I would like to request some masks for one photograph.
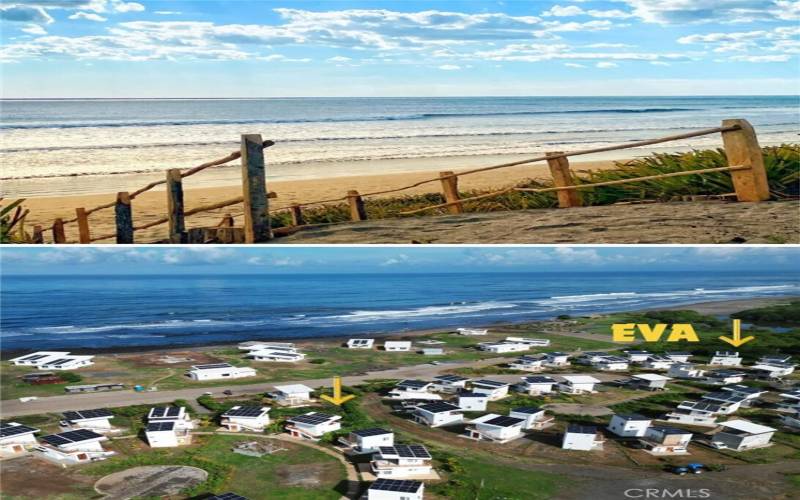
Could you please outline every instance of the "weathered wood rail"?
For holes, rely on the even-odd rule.
[[[242,135],[240,149],[223,158],[202,164],[182,172],[178,169],[168,169],[164,180],[155,181],[132,193],[119,192],[115,201],[88,209],[77,208],[75,217],[68,220],[56,219],[50,228],[54,243],[67,243],[64,225],[77,223],[79,243],[90,243],[113,239],[120,244],[134,243],[136,232],[166,223],[169,243],[195,243],[211,241],[233,243],[257,243],[269,241],[273,236],[269,215],[278,212],[289,213],[293,227],[306,225],[302,207],[346,202],[352,221],[362,221],[368,218],[363,198],[400,192],[431,183],[440,183],[444,203],[402,212],[397,215],[411,215],[437,209],[445,209],[452,214],[464,213],[464,203],[500,196],[513,191],[542,193],[555,191],[560,209],[582,206],[580,190],[597,187],[724,171],[730,172],[737,201],[758,202],[771,198],[761,149],[754,128],[744,119],[731,119],[722,121],[722,126],[675,135],[611,146],[566,152],[549,152],[541,156],[458,172],[444,171],[433,177],[403,186],[366,193],[350,190],[342,197],[297,203],[287,206],[269,208],[269,199],[278,196],[267,190],[264,150],[275,144],[256,134]],[[576,183],[568,161],[571,157],[640,147],[720,133],[729,166],[689,170],[641,177],[585,184]],[[476,196],[461,198],[458,189],[459,177],[533,163],[547,161],[554,187],[544,188],[530,188],[513,186]],[[241,159],[242,196],[185,210],[183,180],[206,169],[226,164]],[[167,216],[138,226],[134,224],[133,200],[139,195],[162,184],[166,184]],[[189,216],[242,204],[243,227],[234,227],[234,216],[228,213],[216,227],[187,229],[186,220]],[[114,207],[116,229],[114,233],[92,236],[88,217],[97,211]],[[34,226],[33,243],[44,243],[44,229],[40,226]],[[283,227],[280,232],[292,232]]]

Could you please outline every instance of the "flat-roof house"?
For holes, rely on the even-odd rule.
[[[562,377],[565,381],[558,384],[559,391],[571,394],[584,394],[596,392],[594,388],[595,384],[602,382],[600,380],[594,377],[586,375],[567,375]]]
[[[723,415],[727,415],[735,413],[740,409],[742,404],[747,398],[727,391],[716,391],[707,393],[701,396],[702,400],[711,402],[720,405],[721,407],[718,413]]]
[[[758,360],[757,364],[792,364],[792,358],[790,355],[776,354],[770,355],[764,355]]]
[[[412,346],[412,341],[384,341],[383,347],[385,351],[394,352],[407,352],[411,350]]]
[[[781,400],[777,405],[777,411],[788,411],[792,412],[796,410],[800,410],[800,388],[796,388],[778,395]]]
[[[488,329],[464,328],[457,328],[456,331],[458,334],[466,336],[484,336],[488,334]]]
[[[518,407],[510,410],[509,415],[510,417],[519,418],[524,420],[523,429],[528,430],[540,430],[549,426],[554,421],[554,417],[547,416],[544,409],[535,407]]]
[[[601,434],[598,431],[597,427],[591,426],[586,426],[575,424],[569,424],[563,437],[562,445],[562,449],[587,451],[602,450],[604,441]]]
[[[39,368],[46,370],[73,370],[92,365],[94,356],[92,355],[67,355],[50,360],[40,365]]]
[[[553,392],[553,386],[557,384],[557,381],[551,377],[543,375],[536,376],[531,376],[521,377],[521,382],[516,385],[516,389],[520,392],[532,395],[536,395],[547,394]]]
[[[698,379],[704,377],[706,370],[700,369],[694,365],[689,363],[674,363],[668,370],[668,376],[680,379]]]
[[[730,370],[726,370],[714,370],[710,371],[705,374],[705,381],[710,384],[721,385],[737,384],[743,381],[745,377],[745,373],[740,371]]]
[[[720,351],[716,351],[715,355],[711,357],[708,363],[709,365],[728,366],[741,366],[742,360],[738,352]]]
[[[707,401],[684,401],[678,404],[676,409],[665,415],[664,420],[670,422],[689,425],[706,426],[715,426],[717,416],[722,407],[721,405],[712,403]]]
[[[439,395],[431,392],[434,386],[433,382],[418,380],[408,379],[398,382],[394,388],[388,393],[388,397],[392,399],[435,400],[443,399]]]
[[[290,406],[295,406],[307,404],[311,401],[311,394],[314,389],[302,384],[291,384],[287,385],[279,385],[275,386],[275,390],[270,393],[271,397],[280,404]]]
[[[27,354],[19,357],[13,358],[9,360],[12,364],[19,366],[31,366],[38,367],[50,361],[69,355],[69,352],[57,351],[38,351],[36,352]]]
[[[417,406],[412,413],[412,418],[418,423],[433,427],[437,427],[456,424],[463,421],[463,410],[459,407],[450,403],[444,402],[434,402]]]
[[[287,420],[286,429],[292,437],[316,441],[326,434],[341,429],[341,416],[337,415],[332,415],[320,412],[309,412],[304,414],[291,417]]]
[[[340,443],[350,449],[355,453],[360,454],[372,453],[377,452],[380,447],[385,446],[394,446],[394,432],[380,428],[368,428],[351,431],[348,436],[340,439]]]
[[[609,356],[611,355],[598,358],[592,365],[600,371],[625,371],[629,369],[629,364],[628,359],[617,356]]]
[[[508,395],[510,384],[508,383],[485,379],[476,380],[471,382],[471,392],[482,394],[486,394],[489,398],[490,401],[495,401],[503,398]]]
[[[795,430],[800,430],[800,410],[797,410],[792,413],[785,415],[781,416],[781,422],[783,425]]]
[[[569,360],[569,355],[565,353],[559,352],[550,352],[548,353],[544,353],[545,358],[544,361],[544,365],[550,367],[559,367],[568,366],[571,364]]]
[[[265,349],[259,350],[250,351],[247,356],[255,361],[266,362],[288,362],[290,363],[302,361],[307,356],[303,353],[269,349]]]
[[[472,420],[470,425],[466,427],[466,436],[472,439],[504,443],[517,439],[523,436],[522,430],[525,423],[524,419],[490,413]]]
[[[795,370],[795,365],[791,364],[783,364],[775,363],[773,364],[758,364],[754,365],[750,368],[754,375],[759,378],[772,379],[778,379],[792,374]]]
[[[769,391],[764,390],[756,387],[752,387],[740,384],[725,386],[720,388],[722,391],[726,391],[745,398],[745,401],[743,401],[742,406],[749,406]]]
[[[611,432],[621,437],[641,437],[645,436],[646,431],[652,423],[652,419],[635,414],[629,415],[623,415],[618,414],[613,415],[607,428]]]
[[[689,361],[692,356],[691,352],[679,351],[667,351],[664,355],[668,358],[675,362],[681,363],[685,363],[689,362]]]
[[[249,367],[237,367],[227,363],[215,363],[213,364],[206,364],[194,365],[185,373],[190,379],[198,381],[232,379],[242,378],[256,376],[256,370]]]
[[[715,448],[722,449],[728,449],[736,451],[743,451],[770,446],[770,441],[777,429],[758,424],[745,420],[740,419],[720,423],[720,430],[711,436],[711,443]]]
[[[546,347],[550,345],[550,339],[530,338],[524,337],[520,337],[510,336],[505,339],[506,342],[521,343],[527,344],[533,347]]]
[[[372,473],[379,478],[413,479],[430,476],[433,470],[432,457],[426,447],[420,444],[407,445],[403,444],[398,444],[391,446],[381,446],[373,456],[370,465]]]
[[[38,445],[35,435],[40,430],[35,428],[15,422],[0,422],[0,456],[4,457],[17,455],[23,453],[28,449]]]
[[[380,478],[369,486],[367,493],[367,500],[423,500],[424,492],[424,485],[421,481],[386,479]]]
[[[544,357],[540,356],[530,356],[524,355],[511,362],[508,366],[512,369],[531,372],[537,372],[543,370],[544,366]]]
[[[145,428],[145,435],[150,447],[175,447],[190,444],[192,439],[191,430],[195,427],[185,407],[167,406],[169,407],[154,407],[150,409],[147,418],[147,424]]]
[[[628,356],[629,361],[632,363],[642,363],[647,360],[647,358],[651,356],[651,352],[644,350],[628,350],[624,351]]]
[[[599,351],[586,351],[581,354],[576,360],[578,364],[587,365],[592,365],[597,362],[601,359],[609,355],[607,352]]]
[[[102,434],[109,433],[115,430],[110,421],[115,416],[109,409],[93,409],[91,410],[69,411],[63,413],[64,420],[62,422],[62,426],[72,430],[83,429],[88,429]]]
[[[231,432],[239,432],[246,431],[261,432],[269,425],[270,421],[269,413],[270,408],[261,406],[243,406],[239,405],[233,407],[226,411],[221,415],[221,425],[225,427]]]
[[[374,339],[362,338],[355,338],[353,339],[349,339],[346,344],[347,348],[352,349],[372,349],[374,343]]]
[[[498,342],[494,343],[482,343],[478,344],[478,348],[483,351],[500,354],[505,353],[526,351],[530,349],[530,345],[522,343],[502,342]]]
[[[642,366],[647,369],[656,370],[668,370],[676,362],[669,357],[660,355],[650,355],[642,364]]]
[[[644,446],[645,451],[654,455],[681,455],[688,454],[688,446],[693,435],[691,432],[681,429],[665,426],[652,425],[646,431],[644,437],[640,439],[640,443]]]
[[[454,393],[465,389],[466,385],[471,379],[457,375],[447,374],[435,376],[433,379],[434,390],[449,393]]]
[[[635,374],[631,375],[630,385],[635,388],[640,389],[644,389],[653,391],[660,390],[664,390],[667,382],[672,379],[670,377],[658,374],[643,373],[641,374]]]
[[[443,348],[439,348],[436,347],[432,348],[422,348],[420,352],[424,355],[427,356],[440,356],[445,354],[445,352]]]
[[[103,435],[87,429],[80,429],[41,437],[43,444],[34,449],[44,458],[50,461],[64,465],[82,463],[99,460],[103,460],[115,454],[115,452],[105,450],[101,443],[109,438]]]
[[[462,392],[458,394],[457,404],[463,411],[485,411],[490,397],[486,394],[471,392]]]
[[[263,342],[255,341],[253,342],[246,342],[239,344],[239,349],[245,351],[250,351],[271,350],[285,352],[298,352],[297,348],[294,343],[270,342]]]

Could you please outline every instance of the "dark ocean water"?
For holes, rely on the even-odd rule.
[[[2,277],[0,336],[2,350],[57,348],[116,348],[142,346],[194,345],[260,339],[316,338],[362,334],[377,334],[438,327],[449,328],[548,318],[561,314],[581,314],[639,309],[718,300],[791,295],[798,295],[800,276],[789,274],[690,273],[504,274],[393,275],[199,276],[164,277],[152,276],[112,276]]]

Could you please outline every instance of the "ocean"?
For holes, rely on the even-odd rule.
[[[563,314],[575,315],[673,306],[707,301],[800,295],[800,277],[792,274],[691,272],[637,273],[517,273],[424,275],[416,274],[283,275],[244,276],[222,275],[160,276],[3,276],[0,307],[0,343],[4,352],[26,349],[103,349],[214,344],[259,339],[301,339],[396,333],[433,328],[466,327],[551,318]]]
[[[237,148],[242,133],[257,133],[278,143],[268,150],[268,177],[274,181],[333,176],[389,173],[390,166],[385,160],[414,160],[511,155],[535,155],[547,151],[592,148],[718,126],[723,118],[745,118],[755,125],[762,145],[797,142],[798,111],[800,102],[797,96],[725,97],[463,97],[441,98],[352,98],[5,100],[0,101],[0,157],[4,195],[19,196],[117,191],[107,177],[162,172],[170,168],[186,168],[226,155]],[[718,134],[666,144],[668,150],[721,146]],[[239,182],[236,168],[230,168],[227,176],[198,176],[193,185],[204,180],[232,184]],[[613,157],[641,155],[660,148],[653,147],[617,153]],[[437,170],[436,160],[413,169]],[[408,162],[393,168],[408,171]],[[47,182],[54,177],[62,182]]]

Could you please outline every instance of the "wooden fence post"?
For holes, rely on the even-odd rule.
[[[167,205],[168,211],[169,239],[170,243],[186,243],[186,237],[184,215],[184,204],[182,184],[182,178],[180,169],[171,169],[167,171],[166,178]]]
[[[347,194],[348,203],[350,208],[351,220],[356,221],[360,221],[367,220],[367,215],[364,203],[362,198],[356,190],[350,190]]]
[[[34,225],[32,236],[32,243],[35,244],[40,244],[44,243],[43,233],[43,229],[41,225]]]
[[[453,203],[459,201],[458,184],[458,177],[451,171],[439,172],[443,192],[446,203]],[[464,213],[463,204],[459,203],[447,206],[449,213],[454,214]]]
[[[263,145],[261,134],[248,134],[241,137],[241,155],[243,190],[245,243],[255,243],[267,241],[272,238],[269,213]]]
[[[305,225],[305,223],[302,212],[302,209],[300,205],[293,205],[291,208],[291,217],[293,226],[300,226]]]
[[[571,174],[568,158],[563,156],[548,158],[547,160],[553,181],[555,187],[563,187],[575,185]],[[557,195],[560,208],[576,207],[581,205],[581,199],[577,190],[558,190]],[[545,156],[553,156],[563,154],[562,152],[548,152]]]
[[[128,192],[118,192],[115,208],[116,240],[116,244],[130,244],[134,243],[134,234],[131,202],[130,197]]]
[[[220,243],[233,243],[233,233],[234,219],[230,213],[226,213],[218,226],[217,234],[217,238]]]
[[[85,208],[81,207],[76,208],[76,215],[79,233],[79,243],[84,244],[91,244],[91,237],[89,225],[88,216]]]
[[[66,239],[63,220],[61,218],[57,218],[54,222],[52,228],[53,241],[57,244],[61,244],[66,243]]]
[[[756,202],[770,199],[769,186],[761,148],[760,148],[755,131],[748,121],[741,119],[729,119],[722,122],[723,127],[739,126],[738,130],[722,132],[723,144],[729,166],[750,166],[748,170],[736,170],[730,172],[738,201],[747,202]]]

